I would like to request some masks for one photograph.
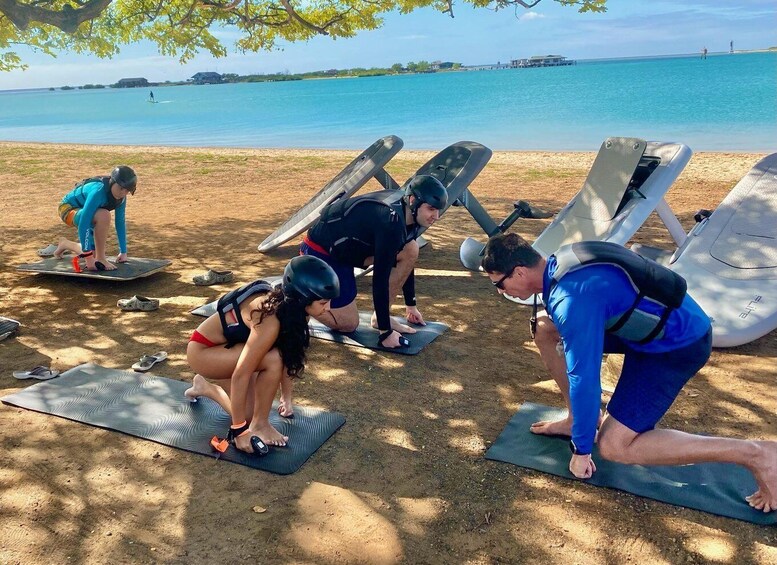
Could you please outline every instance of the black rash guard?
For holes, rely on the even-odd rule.
[[[384,332],[390,329],[389,303],[389,279],[392,268],[396,265],[396,256],[410,240],[416,239],[417,224],[405,225],[405,200],[388,203],[379,201],[397,191],[381,191],[333,203],[323,211],[321,217],[308,233],[308,238],[328,252],[334,260],[353,267],[366,268],[365,261],[368,257],[374,257],[373,284],[373,299],[379,330]],[[406,306],[416,305],[415,296],[414,271],[411,271],[402,289]]]

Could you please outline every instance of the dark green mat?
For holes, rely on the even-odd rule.
[[[584,481],[589,484],[616,489],[663,502],[763,525],[777,525],[777,511],[766,514],[752,509],[743,498],[756,491],[756,482],[746,469],[733,464],[711,463],[680,466],[642,466],[618,464],[604,460],[595,448],[594,453],[597,469],[592,478]],[[568,440],[532,434],[529,430],[530,425],[538,420],[558,419],[566,416],[566,410],[525,402],[485,455],[487,459],[501,461],[563,477],[574,479],[567,467],[571,456],[568,446]]]
[[[218,454],[209,444],[213,435],[224,436],[231,422],[229,416],[213,401],[203,398],[192,404],[182,395],[191,383],[149,375],[104,368],[94,364],[84,364],[67,371],[55,379],[30,386],[20,392],[1,398],[4,403],[124,433],[188,451],[214,457]],[[274,406],[270,414],[270,423],[290,440],[286,448],[272,448],[267,456],[255,457],[231,447],[220,457],[225,460],[278,474],[291,474],[301,467],[314,452],[345,423],[344,415],[298,406],[294,407],[295,419],[282,419]]]
[[[414,334],[403,334],[411,342],[409,347],[384,350],[378,346],[378,332],[371,327],[370,323],[371,313],[360,312],[360,326],[352,333],[343,333],[334,331],[312,318],[309,324],[311,336],[316,338],[348,345],[408,355],[414,355],[418,353],[449,328],[446,324],[438,322],[427,322],[426,326],[411,325],[418,331]],[[191,314],[207,317],[216,312],[216,300],[192,310]],[[403,323],[408,324],[405,318],[399,318]]]
[[[118,269],[111,271],[87,271],[83,260],[81,264],[82,272],[78,273],[73,269],[72,256],[67,256],[62,259],[50,257],[34,263],[18,265],[17,270],[42,274],[67,276],[109,280],[131,280],[148,276],[162,270],[171,264],[171,260],[162,260],[134,257],[130,257],[127,263],[115,263]],[[116,258],[108,258],[112,261]]]

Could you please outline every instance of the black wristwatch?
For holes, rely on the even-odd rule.
[[[584,454],[579,452],[579,451],[573,440],[570,439],[569,446],[571,452],[575,455],[586,455],[589,453]]]

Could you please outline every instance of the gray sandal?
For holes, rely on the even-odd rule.
[[[221,271],[211,270],[206,271],[208,272],[203,275],[195,275],[192,280],[196,286],[206,286],[223,283],[231,282],[233,279],[233,273],[229,270]]]
[[[135,295],[129,299],[121,299],[117,302],[117,306],[124,311],[152,311],[159,308],[159,299],[150,299],[139,295]]]
[[[132,369],[138,372],[145,372],[149,370],[157,363],[164,361],[168,356],[167,352],[161,351],[151,355],[143,355],[138,362],[132,365]]]

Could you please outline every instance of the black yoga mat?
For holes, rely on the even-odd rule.
[[[389,349],[382,349],[378,344],[379,333],[370,326],[371,313],[361,311],[359,315],[360,321],[359,327],[353,332],[343,333],[334,331],[313,319],[309,322],[310,332],[312,337],[358,347],[362,347],[406,355],[414,355],[418,353],[449,328],[446,324],[438,322],[427,322],[426,326],[409,324],[417,330],[416,334],[402,334],[411,342],[408,347]],[[216,313],[216,301],[198,307],[190,312],[193,314],[206,317]],[[403,323],[408,324],[404,318],[399,318]]]
[[[84,364],[67,371],[55,379],[30,386],[22,391],[2,398],[4,403],[124,433],[188,451],[214,457],[220,454],[210,446],[210,440],[214,435],[224,437],[232,420],[216,402],[201,397],[196,403],[191,403],[182,395],[190,383],[150,375],[105,368],[94,364]],[[256,457],[231,447],[219,457],[225,460],[278,474],[291,474],[301,467],[316,450],[345,423],[344,415],[298,406],[294,407],[295,419],[282,419],[274,406],[270,413],[270,423],[283,434],[289,436],[288,447],[271,447],[268,456]]]
[[[763,525],[777,525],[777,512],[764,513],[751,508],[743,498],[758,490],[755,481],[747,470],[734,464],[712,463],[678,466],[643,466],[614,463],[604,460],[595,448],[593,454],[597,468],[592,478],[584,481],[588,484],[616,489],[663,502]],[[487,459],[501,461],[563,477],[574,479],[568,468],[571,455],[567,439],[532,434],[529,430],[531,424],[540,420],[559,419],[566,415],[566,410],[530,403],[524,403],[485,455]]]

